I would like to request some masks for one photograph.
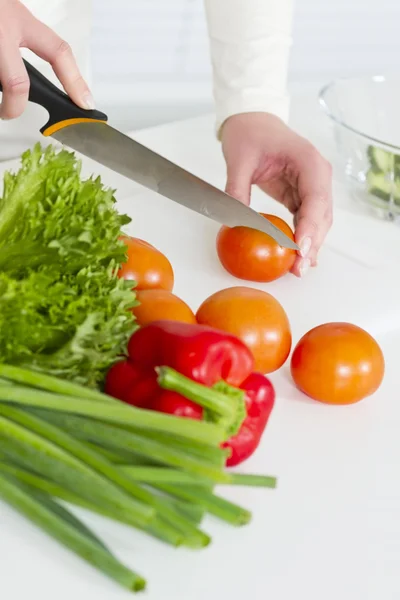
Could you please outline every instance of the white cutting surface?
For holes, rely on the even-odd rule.
[[[282,303],[290,317],[295,341],[313,325],[334,320],[347,320],[367,328],[381,342],[388,366],[385,381],[376,396],[350,407],[329,407],[310,401],[295,390],[285,367],[272,377],[278,394],[276,406],[259,452],[245,465],[244,470],[279,475],[279,488],[275,491],[235,489],[225,493],[254,512],[253,524],[238,530],[210,519],[204,525],[214,538],[211,548],[198,552],[171,549],[126,528],[89,515],[84,518],[126,562],[149,579],[149,587],[144,597],[151,600],[242,600],[244,596],[257,600],[394,600],[400,597],[400,406],[397,375],[400,334],[400,232],[395,226],[354,214],[343,186],[335,184],[336,221],[320,259],[320,266],[301,281],[291,276],[272,284],[257,287],[272,292]],[[119,208],[133,216],[130,232],[153,243],[168,255],[176,271],[176,290],[194,309],[213,291],[240,283],[222,271],[215,254],[214,241],[218,226],[85,160],[86,170],[104,174],[104,180],[118,190]],[[38,599],[43,600],[121,600],[130,596],[67,552],[5,506],[0,504],[0,548],[1,598],[8,600]],[[142,132],[137,138],[199,175],[220,186],[224,185],[224,167],[217,143],[213,141],[213,119],[206,117]],[[331,153],[332,148],[326,124],[308,113],[294,124]],[[284,213],[276,204],[255,193],[254,207]]]

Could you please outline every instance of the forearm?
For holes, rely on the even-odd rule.
[[[205,0],[206,11],[210,40],[210,45],[213,69],[213,80],[218,132],[227,118],[235,114],[250,112],[271,112],[286,121],[289,113],[289,100],[287,92],[287,75],[291,43],[293,8],[293,0]]]

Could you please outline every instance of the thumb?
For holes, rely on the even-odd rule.
[[[247,205],[250,205],[251,193],[251,188],[254,169],[247,161],[242,161],[231,163],[228,160],[227,165],[227,181],[225,189],[226,193]]]

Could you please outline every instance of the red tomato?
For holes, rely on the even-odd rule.
[[[154,290],[141,290],[136,292],[136,297],[140,304],[132,310],[140,326],[144,326],[152,322],[160,320],[168,320],[189,323],[196,323],[196,319],[194,314],[188,305],[182,300],[175,295],[168,291],[164,290],[152,289]]]
[[[127,246],[127,261],[122,264],[118,274],[120,278],[131,280],[136,282],[136,290],[149,289],[163,289],[168,291],[172,291],[174,283],[174,273],[171,264],[165,255],[148,243],[137,238],[123,237],[123,240]]]
[[[319,326],[306,333],[296,346],[291,359],[291,371],[293,379],[299,389],[312,398],[321,402],[333,404],[348,404],[357,402],[374,393],[379,387],[383,379],[385,367],[383,354],[377,342],[364,329],[348,323],[328,323]]]
[[[262,291],[246,287],[233,287],[215,293],[203,302],[196,315],[198,322],[230,333],[241,339],[253,353],[255,361],[255,370],[265,373],[270,373],[280,368],[289,355],[291,347],[291,329],[286,313],[278,301],[271,295]]]
[[[224,226],[220,229],[217,239],[217,251],[219,259],[226,270],[232,275],[240,279],[259,282],[270,282],[282,276],[291,270],[296,258],[296,250],[282,247],[268,235],[252,228],[241,226],[231,228]],[[261,214],[287,235],[290,239],[294,240],[294,233],[287,223],[278,217],[273,215]]]

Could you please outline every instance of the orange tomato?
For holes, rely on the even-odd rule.
[[[291,359],[291,371],[293,379],[299,389],[312,398],[321,402],[332,404],[351,404],[359,401],[375,392],[379,387],[383,379],[385,367],[383,354],[378,344],[371,335],[359,327],[348,323],[327,323],[311,330],[303,336],[296,346]]]
[[[190,308],[185,302],[169,291],[153,289],[154,290],[140,290],[136,292],[136,297],[140,305],[133,308],[133,312],[140,326],[144,326],[152,322],[159,320],[170,320],[188,323],[196,323],[196,319],[194,314]]]
[[[168,291],[172,291],[174,283],[174,273],[171,264],[165,255],[148,243],[138,238],[126,237],[121,238],[127,246],[127,261],[122,264],[118,274],[120,278],[131,280],[136,282],[136,290],[151,289],[163,289]]]
[[[198,322],[230,333],[240,338],[253,353],[255,361],[255,369],[263,373],[270,373],[280,368],[289,355],[291,347],[291,334],[290,325],[286,314],[282,306],[273,296],[265,292],[247,287],[233,287],[215,293],[203,302],[196,315]]]
[[[291,270],[296,258],[296,250],[282,247],[268,235],[252,228],[241,226],[231,228],[224,226],[220,229],[217,239],[217,252],[221,263],[230,274],[240,279],[258,282],[270,282],[282,276]],[[293,231],[287,223],[278,217],[273,215],[261,214],[293,240],[294,236]]]

